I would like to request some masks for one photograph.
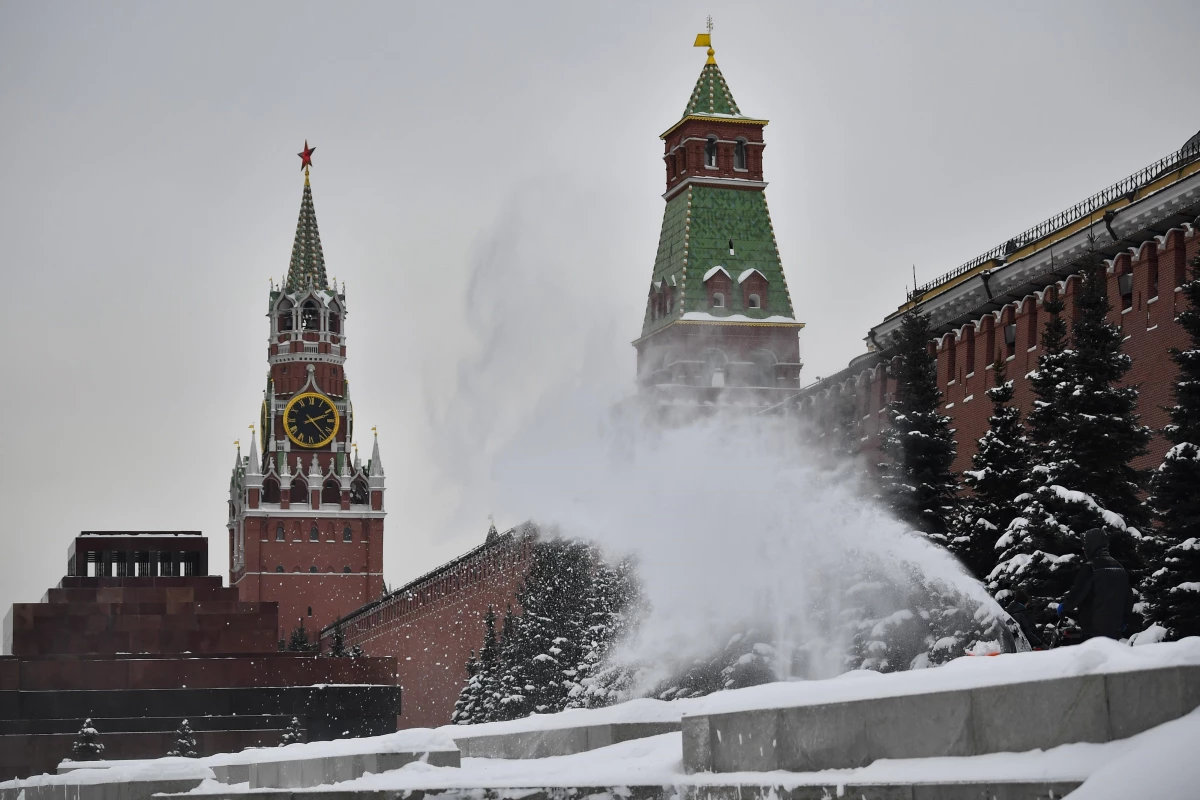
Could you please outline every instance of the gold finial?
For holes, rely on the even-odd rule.
[[[373,433],[377,436],[377,426],[373,426],[371,429]]]
[[[698,34],[694,43],[694,47],[707,47],[707,57],[706,64],[716,64],[714,51],[711,44],[711,35],[713,28],[712,15],[708,15],[706,23],[707,33]]]
[[[253,424],[248,425],[249,429],[252,433],[255,431],[255,427],[257,427]]]
[[[234,441],[235,446],[237,446],[240,450],[240,439]]]

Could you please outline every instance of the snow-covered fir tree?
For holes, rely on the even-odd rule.
[[[476,717],[479,711],[480,685],[478,677],[479,667],[475,651],[472,649],[466,664],[467,682],[461,690],[455,704],[451,717],[452,724],[464,725],[473,724],[478,721]]]
[[[303,743],[305,740],[303,729],[297,717],[293,717],[290,723],[281,736],[279,746],[286,746],[292,744]]]
[[[72,745],[71,758],[76,761],[87,761],[98,760],[102,758],[105,748],[104,744],[99,741],[100,734],[93,724],[92,718],[88,718],[84,722]]]
[[[724,647],[708,656],[677,666],[672,676],[655,687],[650,694],[657,699],[668,700],[702,696],[719,691],[757,685],[776,680],[773,663],[776,653],[770,635],[753,626],[748,626],[743,630],[731,633]]]
[[[471,724],[495,720],[499,697],[500,663],[499,643],[496,632],[496,615],[493,607],[489,606],[484,619],[484,641],[477,658],[473,650],[467,665],[468,681],[461,691],[452,718],[454,724]]]
[[[1033,489],[1014,498],[1019,511],[995,545],[1001,554],[988,579],[990,589],[1001,593],[1019,586],[1031,594],[1030,611],[1037,622],[1051,622],[1054,607],[1067,591],[1082,561],[1082,535],[1089,528],[1104,528],[1108,534],[1111,554],[1129,569],[1138,567],[1137,543],[1147,515],[1137,494],[1145,476],[1131,466],[1131,460],[1144,453],[1151,433],[1137,421],[1137,388],[1117,386],[1130,367],[1130,358],[1121,351],[1121,330],[1106,319],[1110,307],[1106,292],[1107,275],[1105,265],[1093,254],[1085,267],[1076,300],[1077,319],[1071,331],[1071,347],[1066,348],[1064,304],[1054,291],[1043,304],[1050,316],[1043,331],[1037,370],[1029,375],[1036,399],[1027,421],[1034,447]]]
[[[533,713],[550,713],[570,707],[598,707],[623,698],[633,679],[629,666],[609,662],[614,645],[636,624],[642,601],[634,563],[628,560],[612,565],[605,563],[594,548],[582,541],[556,538],[536,542],[525,581],[517,597],[523,612],[519,615],[507,607],[500,635],[496,636],[494,609],[485,618],[484,645],[468,666],[469,679],[456,704],[453,722],[465,724],[521,718]]]
[[[166,756],[193,758],[199,758],[198,748],[194,732],[190,727],[189,721],[184,718],[174,735],[174,742]]]
[[[996,564],[996,540],[1017,515],[1013,500],[1030,488],[1032,463],[1031,444],[1021,420],[1020,410],[1012,404],[1015,383],[1007,377],[1005,360],[997,358],[993,366],[994,386],[986,391],[993,407],[988,430],[979,440],[976,453],[972,457],[973,470],[964,471],[964,483],[973,491],[971,496],[964,504],[963,525],[949,547],[979,579],[986,577]]]
[[[339,619],[335,621],[331,646],[329,656],[337,658],[343,657],[347,657],[349,654],[345,647],[343,630]]]
[[[1200,635],[1200,494],[1197,490],[1200,485],[1200,258],[1199,254],[1190,264],[1191,274],[1181,290],[1189,305],[1176,318],[1189,337],[1191,345],[1185,350],[1172,349],[1171,356],[1180,371],[1173,389],[1175,405],[1169,410],[1171,421],[1163,433],[1174,444],[1153,476],[1150,502],[1159,523],[1154,536],[1146,541],[1145,548],[1153,566],[1143,585],[1146,615],[1149,620],[1165,629],[1166,638],[1173,639]]]
[[[567,700],[567,707],[602,707],[624,699],[634,680],[633,668],[626,664],[612,662],[611,656],[615,647],[623,641],[637,623],[643,610],[641,589],[637,578],[635,562],[627,558],[613,565],[598,559],[591,576],[590,589],[585,600],[586,632],[581,660]]]
[[[522,609],[512,661],[505,664],[505,671],[512,675],[521,700],[516,702],[514,694],[506,697],[516,716],[526,716],[531,713],[552,713],[564,709],[577,675],[587,628],[586,610],[580,600],[588,596],[592,565],[592,549],[583,542],[560,537],[536,542],[529,570],[518,596],[518,601]]]
[[[519,619],[510,604],[506,609],[502,625],[499,649],[499,663],[497,671],[495,705],[490,710],[486,721],[515,719],[526,715],[526,695],[523,671],[512,666],[523,664],[525,659],[519,634]]]
[[[951,470],[956,451],[949,417],[939,412],[942,396],[937,384],[937,361],[928,347],[932,335],[928,315],[920,313],[915,306],[902,317],[893,374],[897,381],[897,396],[888,406],[889,427],[883,434],[882,449],[888,461],[880,466],[881,491],[883,500],[901,521],[943,542],[956,508],[957,478]]]
[[[286,650],[290,652],[310,652],[314,650],[314,644],[309,638],[308,633],[302,622],[293,628],[286,645]]]

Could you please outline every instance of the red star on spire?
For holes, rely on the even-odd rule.
[[[306,169],[312,166],[312,155],[315,150],[315,147],[309,147],[306,139],[305,141],[304,150],[297,154],[302,160],[302,169]]]

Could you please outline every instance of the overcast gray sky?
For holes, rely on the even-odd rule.
[[[493,509],[507,525],[537,509],[498,509],[455,484],[472,466],[471,443],[494,436],[482,414],[446,448],[455,398],[493,339],[487,292],[514,284],[540,334],[525,364],[504,367],[536,406],[537,376],[580,367],[597,348],[618,389],[632,388],[634,351],[662,213],[661,133],[679,117],[705,57],[689,45],[712,13],[718,62],[743,112],[770,119],[765,160],[770,206],[802,333],[805,382],[838,369],[860,351],[866,329],[900,303],[914,263],[923,282],[1180,146],[1200,125],[1196,2],[1128,3],[335,3],[0,3],[0,264],[8,296],[0,322],[6,354],[0,408],[10,438],[0,465],[0,606],[36,599],[64,573],[66,544],[81,529],[199,529],[213,537],[215,570],[224,573],[226,500],[234,441],[256,420],[264,378],[268,279],[286,272],[303,183],[296,154],[306,139],[315,146],[313,188],[327,264],[349,291],[349,361],[360,443],[378,425],[389,484],[385,573],[393,584],[409,579],[479,542]]]

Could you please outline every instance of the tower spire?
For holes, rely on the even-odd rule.
[[[328,282],[312,196],[309,174],[315,147],[310,147],[306,140],[304,150],[298,154],[301,159],[305,177],[302,200],[289,269],[286,281],[286,290],[293,291],[310,286],[321,288],[328,288]]]
[[[694,47],[707,47],[707,59],[683,115],[685,117],[695,115],[712,115],[741,116],[741,113],[716,62],[711,40],[713,26],[711,15],[707,20],[707,33],[697,34]]]

